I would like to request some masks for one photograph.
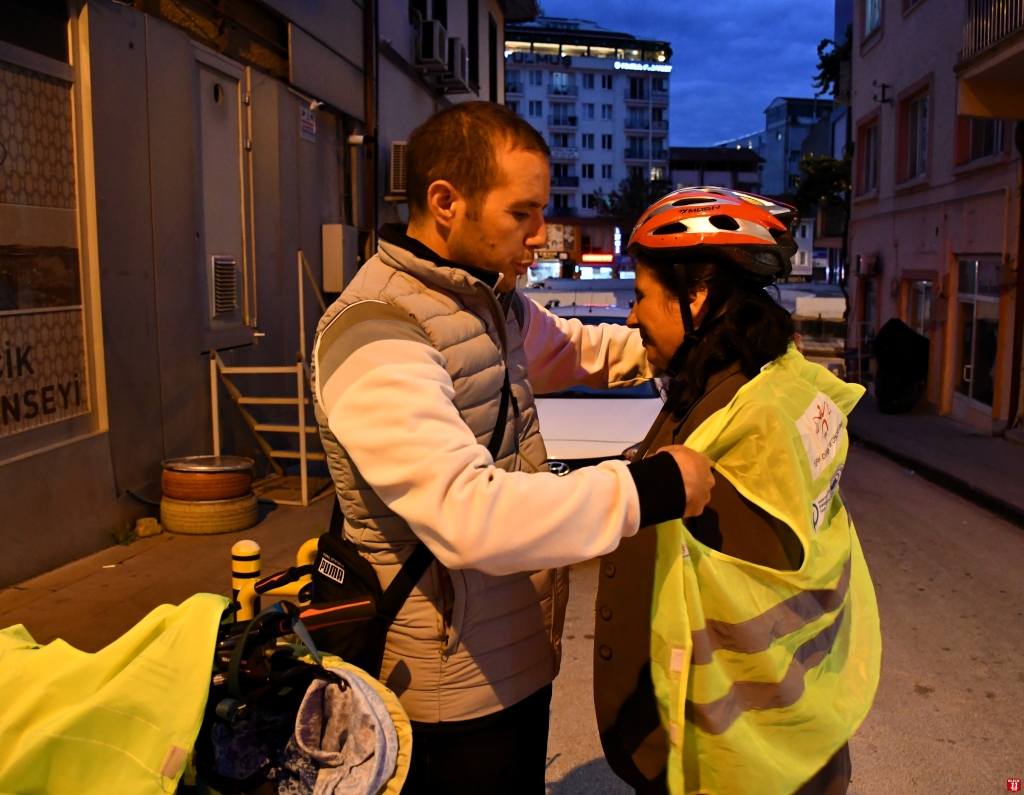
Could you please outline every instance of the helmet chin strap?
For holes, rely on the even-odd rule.
[[[689,301],[689,291],[687,283],[685,264],[676,262],[673,267],[676,275],[676,291],[679,298],[680,312],[684,329],[684,339],[672,357],[666,369],[666,375],[673,380],[677,377],[690,352],[699,343],[699,338],[694,327],[694,323]]]

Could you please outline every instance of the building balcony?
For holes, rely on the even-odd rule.
[[[548,127],[564,127],[575,128],[577,125],[577,116],[548,115]]]
[[[545,213],[545,218],[561,218],[576,217],[578,213],[578,208],[574,207],[548,207]]]
[[[670,157],[669,149],[665,149],[657,150],[652,150],[650,156],[652,160],[657,161],[668,161]]]
[[[649,158],[646,149],[626,148],[624,151],[624,158],[627,160],[640,161],[647,162]]]
[[[648,102],[650,99],[650,93],[647,89],[641,90],[635,90],[630,88],[624,89],[624,100],[628,102]]]
[[[551,159],[555,161],[578,160],[579,156],[579,149],[575,147],[550,147]]]
[[[625,122],[625,129],[630,130],[649,130],[651,127],[651,121],[648,119],[627,118]]]
[[[967,0],[964,27],[964,45],[961,59],[954,69],[958,75],[959,109],[963,115],[1002,119],[1024,119],[1024,0]]]
[[[505,95],[521,95],[523,92],[523,87],[522,83],[516,82],[511,83],[505,83]]]
[[[551,177],[551,188],[578,188],[579,186],[580,177],[576,176],[556,175]]]
[[[650,97],[652,102],[660,104],[667,104],[669,100],[669,92],[665,91],[650,91]]]
[[[652,120],[651,125],[651,129],[655,131],[667,131],[669,127],[669,123],[668,120]]]
[[[578,96],[578,87],[574,85],[561,85],[549,84],[548,89],[548,96],[569,96],[574,97]]]

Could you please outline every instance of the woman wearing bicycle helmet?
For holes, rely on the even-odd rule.
[[[691,188],[670,193],[649,208],[633,230],[628,249],[637,260],[636,299],[627,325],[639,329],[650,363],[668,377],[666,405],[635,455],[646,458],[666,445],[684,443],[710,455],[717,474],[711,500],[701,516],[626,539],[602,561],[595,636],[595,703],[603,747],[614,771],[641,793],[762,793],[766,795],[843,795],[852,774],[848,740],[866,714],[877,686],[880,640],[873,589],[854,529],[837,489],[848,446],[844,421],[864,390],[803,359],[792,345],[793,321],[764,289],[787,275],[796,246],[788,231],[794,208],[751,194],[717,188]]]

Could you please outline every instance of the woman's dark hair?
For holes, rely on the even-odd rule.
[[[683,262],[686,276],[685,294],[680,296],[680,286],[675,263],[681,261],[641,256],[639,260],[668,292],[682,301],[689,301],[688,294],[699,287],[707,287],[705,319],[697,330],[699,342],[689,353],[669,391],[668,404],[677,418],[685,414],[703,394],[710,377],[738,362],[743,373],[749,378],[755,377],[764,365],[784,354],[794,333],[792,318],[767,292],[765,287],[735,265],[706,255],[689,258]],[[731,297],[735,300],[722,315],[716,314]]]

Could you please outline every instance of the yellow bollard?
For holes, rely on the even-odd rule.
[[[232,562],[232,599],[237,601],[241,590],[245,584],[253,585],[260,578],[261,570],[261,551],[258,543],[251,540],[242,540],[235,543],[231,548]],[[256,612],[260,611],[258,595],[252,609]],[[253,615],[244,616],[239,614],[237,620],[251,619]]]

